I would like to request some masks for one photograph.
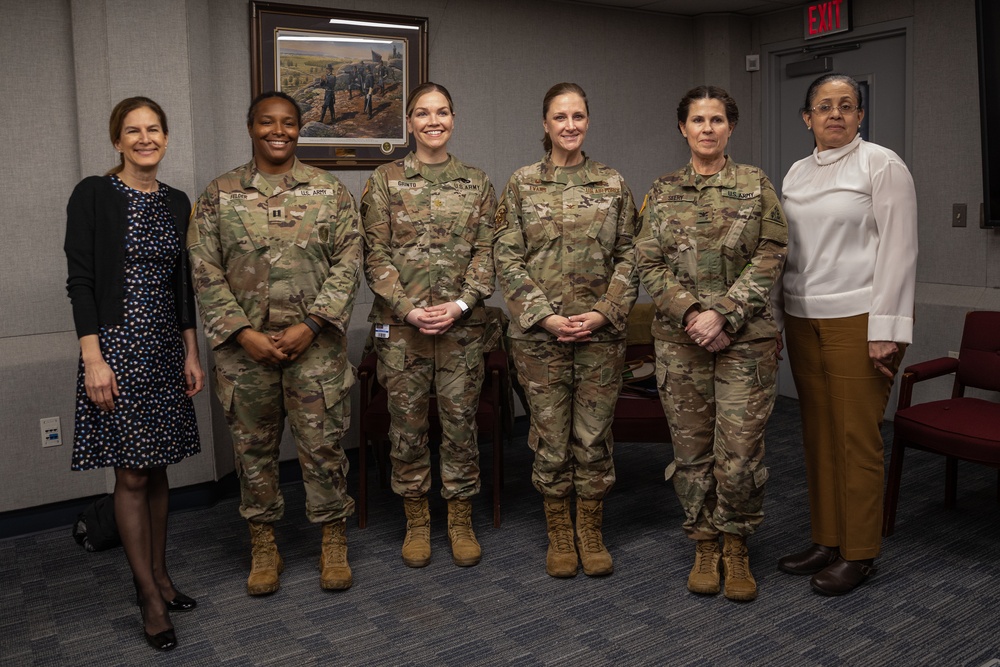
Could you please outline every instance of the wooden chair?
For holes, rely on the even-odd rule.
[[[991,391],[1000,391],[1000,312],[974,311],[966,315],[959,358],[939,358],[906,367],[901,378],[898,408],[894,420],[894,435],[885,501],[882,534],[886,536],[893,534],[905,449],[909,447],[940,454],[946,457],[945,504],[949,509],[955,505],[957,481],[957,461],[961,459],[1000,468],[1000,403],[964,396],[966,386]],[[913,386],[918,382],[952,373],[956,373],[951,399],[911,405]]]
[[[479,434],[489,434],[492,444],[492,472],[494,527],[501,527],[501,491],[503,484],[503,456],[504,438],[509,437],[513,422],[513,403],[509,372],[508,356],[502,344],[505,317],[499,309],[487,308],[492,323],[487,325],[484,379],[476,415]],[[372,351],[364,359],[358,370],[360,389],[360,418],[358,523],[360,528],[366,527],[367,519],[368,446],[371,445],[377,461],[380,485],[387,488],[389,447],[388,438],[390,420],[386,391],[378,382],[376,373],[377,355]],[[441,430],[436,399],[432,395],[428,412],[430,427],[428,433],[430,438],[440,437]]]

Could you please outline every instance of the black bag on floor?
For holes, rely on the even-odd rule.
[[[77,519],[73,526],[72,534],[76,542],[82,546],[88,551],[100,551],[116,547],[121,544],[114,512],[114,496],[109,494],[98,499],[78,515]]]

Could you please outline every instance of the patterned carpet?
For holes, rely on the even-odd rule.
[[[477,568],[453,566],[444,530],[445,505],[438,495],[431,499],[433,563],[419,570],[404,567],[398,554],[405,525],[399,500],[373,482],[368,529],[358,530],[352,521],[348,533],[355,585],[347,592],[323,592],[318,585],[319,530],[304,519],[301,484],[285,484],[288,512],[276,533],[286,565],[280,592],[268,598],[248,598],[244,587],[249,561],[248,536],[233,497],[212,507],[173,514],[168,557],[176,583],[200,602],[195,612],[172,615],[181,645],[173,652],[159,655],[145,644],[122,550],[88,554],[72,541],[69,527],[0,540],[0,665],[10,665],[724,665],[983,665],[1000,655],[997,566],[1000,526],[995,470],[960,464],[958,507],[943,509],[943,460],[920,453],[908,453],[896,534],[885,541],[879,572],[866,586],[843,598],[824,598],[811,593],[807,579],[778,573],[776,558],[808,544],[808,520],[796,401],[780,399],[768,433],[769,480],[765,523],[751,542],[751,563],[761,591],[757,602],[741,603],[689,594],[685,586],[694,546],[680,533],[681,513],[672,489],[662,479],[670,451],[658,446],[621,443],[615,448],[619,482],[606,504],[605,539],[616,562],[613,576],[552,580],[544,571],[546,539],[540,498],[528,482],[531,458],[522,432],[507,450],[504,524],[493,530],[488,488],[476,499],[476,523],[485,558]]]

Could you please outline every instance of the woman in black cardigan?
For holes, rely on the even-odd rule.
[[[169,489],[165,467],[199,451],[200,447],[192,399],[205,383],[195,335],[194,306],[184,245],[190,205],[187,195],[155,180],[168,140],[167,120],[160,106],[148,98],[136,97],[122,100],[111,113],[110,136],[122,162],[103,177],[88,177],[76,186],[68,204],[65,249],[68,262],[68,289],[81,350],[78,378],[72,467],[76,470],[115,467],[114,503],[116,520],[134,580],[147,642],[157,650],[170,650],[178,643],[168,612],[193,610],[197,602],[177,591],[166,570],[165,553]]]

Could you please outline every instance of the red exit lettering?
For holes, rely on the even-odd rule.
[[[838,32],[845,29],[842,20],[841,6],[844,0],[828,0],[808,5],[806,12],[806,30],[808,38],[831,32]]]

